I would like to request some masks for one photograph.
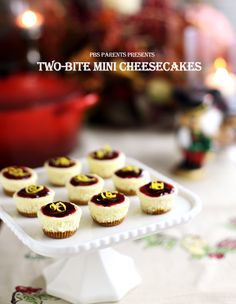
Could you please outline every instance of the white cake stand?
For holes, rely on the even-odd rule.
[[[16,211],[15,205],[13,199],[7,197],[2,193],[0,197],[0,217],[23,243],[36,253],[49,257],[58,258],[57,262],[54,263],[43,270],[43,274],[45,278],[47,292],[52,295],[63,299],[74,304],[85,303],[93,303],[118,301],[129,291],[140,283],[141,279],[135,268],[132,258],[121,254],[110,247],[116,244],[128,240],[137,239],[180,224],[186,223],[199,213],[201,209],[201,202],[197,196],[183,187],[152,169],[137,161],[129,158],[127,164],[138,166],[149,171],[153,179],[158,178],[176,185],[178,189],[178,195],[173,208],[169,213],[156,216],[146,215],[141,212],[138,199],[136,196],[131,197],[131,206],[127,218],[121,225],[113,227],[100,227],[93,222],[89,214],[87,206],[82,207],[83,214],[78,232],[71,238],[60,240],[55,240],[48,238],[43,234],[38,219],[33,219],[21,217]],[[56,199],[67,200],[67,194],[65,188],[53,188],[56,192]],[[46,185],[47,181],[44,170],[41,168],[37,169],[39,176],[39,182]],[[112,190],[113,186],[111,180],[105,181],[105,189]],[[83,171],[88,172],[86,160],[82,158]]]

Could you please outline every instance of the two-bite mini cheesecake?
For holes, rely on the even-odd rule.
[[[78,230],[82,213],[81,209],[76,205],[72,203],[68,202],[57,201],[57,202],[50,203],[41,207],[38,212],[38,218],[41,223],[44,234],[49,237],[57,239],[67,238],[73,235]]]
[[[103,190],[104,184],[104,182],[102,178],[94,174],[81,174],[73,177],[66,183],[66,187],[68,192],[69,200],[74,203],[76,204],[83,205],[87,205],[89,200],[95,195],[99,193]]]
[[[15,192],[13,196],[16,203],[16,206],[18,213],[24,216],[29,217],[37,217],[37,213],[40,208],[44,205],[48,203],[53,202],[55,194],[54,190],[42,185],[31,185],[22,189],[17,192]]]
[[[115,186],[118,192],[121,192],[126,195],[135,195],[140,186],[144,185],[145,184],[150,180],[150,176],[147,170],[142,170],[142,169],[135,166],[126,166],[116,171],[113,175],[112,179]]]
[[[177,193],[177,188],[172,185],[168,183],[161,181],[157,180],[146,184],[140,187],[137,194],[140,200],[141,206],[141,208],[145,213],[154,215],[158,214],[162,214],[167,212],[171,210],[174,201]]]
[[[92,197],[88,204],[90,213],[93,220],[100,225],[108,227],[115,226],[123,222],[128,212],[129,207],[130,203],[128,198],[122,194],[117,192],[112,192],[108,191],[106,192],[102,192]]]
[[[123,167],[125,163],[125,156],[122,152],[114,150],[112,150],[109,146],[105,146],[104,148],[93,152],[89,154],[87,158],[89,167],[91,173],[95,173],[103,178],[110,178],[116,170],[117,170]]]
[[[7,195],[11,196],[17,191],[23,188],[32,184],[35,184],[37,180],[37,175],[34,170],[24,166],[11,166],[9,167],[3,168],[0,174],[0,181],[2,185],[4,191]]]
[[[72,159],[66,156],[62,156],[64,157],[56,157],[49,160],[44,165],[47,172],[49,181],[52,185],[57,186],[65,186],[66,182],[73,176],[80,173],[81,171],[81,164],[79,160]]]

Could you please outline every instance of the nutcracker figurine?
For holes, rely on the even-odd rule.
[[[225,114],[220,127],[217,138],[217,143],[218,143],[220,147],[224,147],[231,146],[236,144],[236,97],[234,96],[227,104],[226,110],[224,114]]]
[[[203,173],[203,169],[204,163],[211,149],[212,143],[211,137],[204,131],[203,124],[203,118],[208,109],[208,105],[203,101],[205,99],[198,98],[201,96],[194,96],[194,98],[186,98],[181,100],[183,108],[182,108],[179,120],[180,127],[177,133],[177,139],[183,155],[183,160],[180,164],[175,170],[175,174],[179,175],[183,177],[195,179],[202,177]],[[209,120],[209,124],[211,123]]]

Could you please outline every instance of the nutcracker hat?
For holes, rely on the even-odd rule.
[[[208,94],[205,90],[198,90],[194,89],[190,90],[180,89],[175,89],[173,93],[173,97],[176,102],[178,107],[179,107],[180,111],[184,112],[185,114],[189,114],[189,115],[194,113],[195,115],[199,114],[200,115],[204,112],[209,108],[209,104],[213,103],[212,100],[212,96]]]

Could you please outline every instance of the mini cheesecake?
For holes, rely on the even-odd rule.
[[[105,148],[95,151],[89,154],[87,158],[89,167],[91,173],[94,173],[104,178],[110,178],[113,174],[116,171],[124,166],[125,162],[125,155],[121,152],[115,150],[111,150],[110,146]]]
[[[81,165],[80,161],[76,160],[72,160],[71,158],[62,156],[64,157],[59,157],[53,158],[47,161],[44,165],[48,175],[49,182],[54,186],[65,186],[66,182],[73,176],[80,173],[81,171]]]
[[[150,176],[148,172],[137,167],[133,166],[126,166],[121,169],[117,170],[114,174],[112,178],[115,186],[118,192],[120,192],[126,195],[136,195],[137,191],[139,187],[145,184],[150,180]]]
[[[151,182],[146,184],[140,187],[137,193],[140,200],[141,206],[141,208],[145,213],[154,215],[158,214],[162,214],[167,212],[171,210],[174,201],[177,193],[177,189],[172,185],[164,182],[162,181],[153,181]]]
[[[115,226],[123,222],[128,212],[129,206],[130,204],[129,199],[122,194],[117,192],[112,192],[106,191],[108,192],[102,192],[92,197],[88,204],[91,216],[95,222],[102,226],[110,227]]]
[[[24,216],[29,217],[37,217],[37,213],[40,208],[44,205],[48,203],[53,202],[55,194],[55,192],[47,187],[42,185],[31,185],[22,189],[17,192],[15,192],[13,196],[15,200],[18,213]]]
[[[102,178],[94,174],[88,174],[84,175],[77,175],[73,177],[66,183],[66,187],[68,192],[69,200],[74,203],[76,204],[83,205],[87,205],[89,200],[95,195],[99,193],[103,190],[104,182]]]
[[[72,236],[77,230],[79,228],[80,220],[82,213],[81,209],[76,205],[72,203],[68,202],[57,201],[57,202],[50,203],[43,206],[39,209],[38,214],[39,221],[41,222],[42,228],[45,235],[51,238],[60,239],[66,238]]]
[[[11,166],[3,169],[0,174],[0,181],[2,185],[4,191],[7,195],[12,196],[14,193],[23,188],[36,183],[37,179],[37,174],[31,169],[27,167],[21,166]]]

